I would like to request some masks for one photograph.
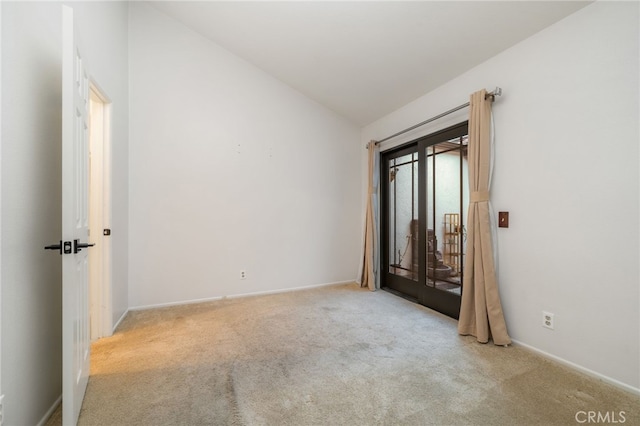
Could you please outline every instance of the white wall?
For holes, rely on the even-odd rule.
[[[1,343],[5,425],[38,424],[61,394],[61,266],[59,254],[43,250],[44,245],[58,241],[61,234],[61,150],[61,3],[35,3],[3,2],[2,25],[2,233],[2,324]],[[126,182],[127,170],[127,43],[127,5],[119,2],[72,3],[79,29],[88,48],[86,55],[98,81],[114,101],[114,165],[124,167],[120,172]],[[124,254],[114,255],[114,273],[119,277],[114,289],[114,306],[123,313],[127,306],[126,228],[127,212],[126,184],[122,184],[121,177],[114,184],[114,250],[123,250]],[[125,224],[119,229],[115,223]]]
[[[36,424],[61,394],[61,266],[59,257],[42,249],[61,238],[60,180],[60,80],[60,22],[49,17],[60,16],[59,7],[52,4],[35,9],[26,4],[3,3],[2,72],[2,163],[2,287],[2,370],[5,424]]]
[[[359,128],[350,123],[148,5],[134,2],[130,7],[130,277],[130,306],[136,307],[355,280],[360,248]],[[241,268],[247,271],[247,280],[238,279]]]
[[[639,214],[639,127],[638,4],[634,2],[598,2],[583,9],[362,130],[362,144],[371,139],[379,139],[467,101],[469,94],[484,87],[490,90],[499,84],[505,93],[494,105],[496,128],[496,163],[492,196],[494,210],[511,212],[510,229],[499,229],[499,284],[509,332],[515,340],[638,391],[640,385]],[[402,138],[408,140],[465,119],[463,113]],[[555,314],[555,331],[540,326],[543,309]]]

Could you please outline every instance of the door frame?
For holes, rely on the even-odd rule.
[[[91,167],[89,191],[90,206],[89,211],[91,239],[98,243],[89,253],[89,260],[90,314],[91,322],[90,331],[91,341],[112,335],[113,331],[112,296],[111,241],[110,236],[104,234],[104,230],[111,229],[111,146],[112,102],[108,96],[92,75],[89,82],[91,103],[90,114],[90,149]],[[98,129],[94,129],[95,119],[99,125]],[[93,101],[98,107],[94,112]]]
[[[460,295],[434,288],[427,285],[427,211],[428,205],[424,186],[427,181],[427,148],[442,142],[455,138],[463,132],[468,133],[468,120],[459,123],[382,152],[380,164],[380,176],[381,200],[380,204],[381,230],[381,258],[380,262],[381,278],[381,288],[386,288],[403,297],[438,311],[455,319],[459,319],[460,304],[463,287]],[[388,238],[390,226],[388,213],[389,203],[389,184],[387,163],[388,159],[418,151],[418,235],[423,237],[418,239],[418,280],[416,281],[390,273],[389,242]]]

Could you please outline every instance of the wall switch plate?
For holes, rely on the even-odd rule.
[[[509,212],[499,212],[498,215],[498,226],[502,228],[508,228],[509,226]]]

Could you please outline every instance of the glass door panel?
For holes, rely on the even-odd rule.
[[[389,162],[389,177],[390,193],[389,216],[391,220],[390,236],[389,243],[391,247],[389,262],[390,267],[389,272],[417,281],[418,277],[417,223],[418,219],[417,186],[417,152],[412,154],[396,158]]]
[[[423,138],[419,143],[421,152],[424,158],[424,171],[421,179],[424,203],[425,231],[425,285],[419,301],[425,305],[455,318],[459,316],[464,256],[464,220],[468,204],[467,125],[464,123]]]
[[[418,157],[417,146],[409,150],[402,150],[392,155],[383,155],[382,167],[381,184],[387,197],[383,197],[383,232],[386,238],[383,249],[383,269],[386,276],[385,283],[391,288],[407,294],[412,297],[417,297],[418,293],[419,267],[419,237],[418,232],[419,216],[418,191],[419,187],[418,176]]]
[[[464,244],[465,239],[463,221],[468,205],[467,139],[465,135],[427,147],[427,196],[429,224],[427,231],[427,285],[442,291],[446,291],[460,295],[462,283]]]
[[[462,291],[465,237],[464,226],[468,203],[467,122],[422,138],[400,148],[383,153],[381,163],[381,252],[382,286],[454,318],[458,318]]]

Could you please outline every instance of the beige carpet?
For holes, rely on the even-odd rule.
[[[462,425],[573,425],[578,411],[597,411],[618,415],[623,410],[626,424],[640,424],[640,398],[540,357],[518,346],[507,348],[477,344],[473,338],[457,336],[456,321],[383,291],[372,293],[351,284],[266,296],[251,297],[129,313],[115,335],[93,344],[91,376],[79,421],[81,425]],[[59,416],[48,423],[59,424]]]

